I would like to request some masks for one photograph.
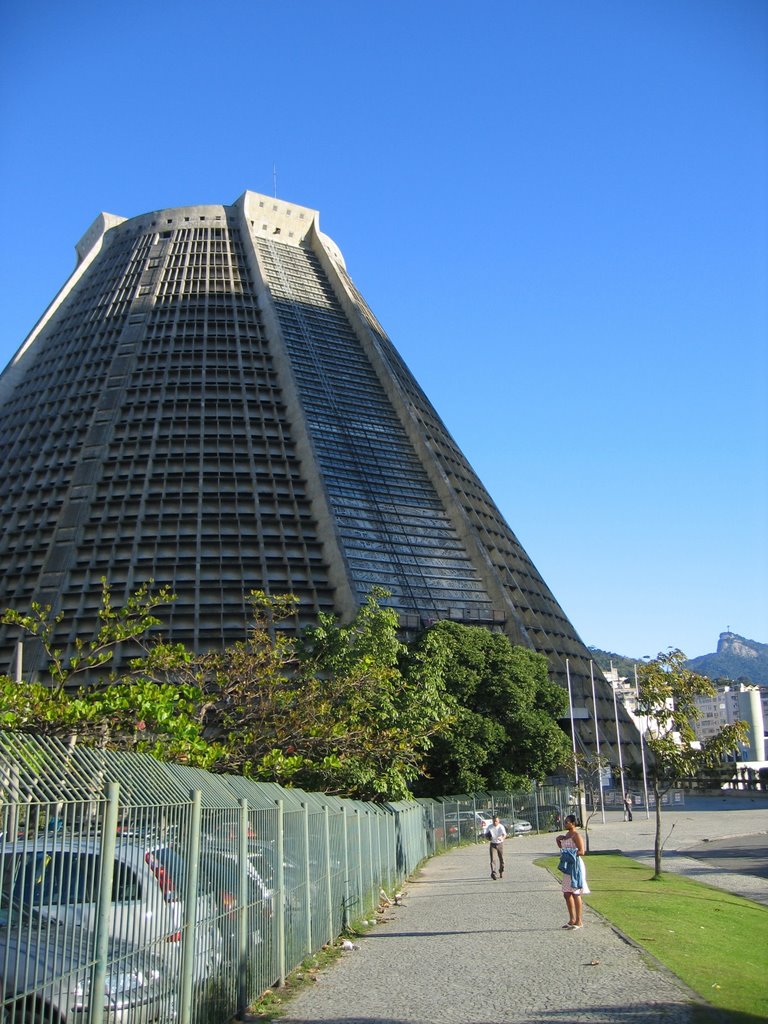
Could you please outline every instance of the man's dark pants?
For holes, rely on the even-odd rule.
[[[495,850],[498,860],[498,872],[500,876],[503,874],[504,868],[503,843],[496,844],[492,842],[490,844],[490,859],[491,871],[494,872],[494,852]]]

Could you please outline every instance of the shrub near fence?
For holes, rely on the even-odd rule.
[[[337,938],[351,923],[373,916],[382,889],[391,894],[431,854],[466,840],[479,841],[478,814],[496,812],[510,825],[542,813],[532,827],[551,827],[551,811],[567,812],[569,795],[561,789],[525,795],[487,794],[387,804],[365,803],[158,762],[145,755],[68,747],[54,740],[0,733],[0,984],[3,1024],[56,1024],[73,1016],[85,1024],[165,1024],[219,1024],[242,1012],[310,955]]]

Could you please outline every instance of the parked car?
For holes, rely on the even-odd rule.
[[[194,917],[196,938],[194,980],[201,983],[215,974],[221,962],[223,936],[217,920],[217,909],[214,896],[198,871],[198,878]],[[187,861],[180,849],[174,846],[165,845],[152,848],[146,851],[144,858],[164,891],[176,928],[173,933],[174,937],[181,932],[184,922],[184,902],[187,886]]]
[[[278,880],[277,875],[278,858],[276,845],[264,841],[254,840],[248,842],[248,858],[250,864],[271,889],[276,889]],[[286,907],[290,908],[300,901],[298,894],[305,881],[305,872],[299,865],[298,860],[284,851],[282,860]]]
[[[10,906],[5,892],[0,911],[0,1020],[5,1024],[87,1024],[93,1004],[92,983],[94,936],[78,928],[51,927],[37,911]],[[173,993],[163,988],[168,975],[161,959],[148,950],[140,950],[121,941],[111,941],[108,952],[108,964],[102,993],[104,1024],[150,1024],[171,1019],[174,1015]]]
[[[478,817],[475,811],[463,811],[445,815],[445,828],[448,836],[454,838],[471,838],[475,835],[478,825]]]
[[[200,886],[206,890],[214,901],[217,915],[216,924],[222,936],[225,958],[230,960],[237,955],[238,912],[243,903],[247,911],[247,932],[249,945],[257,945],[269,939],[273,915],[273,891],[249,862],[246,869],[246,891],[242,896],[238,855],[230,851],[205,851],[200,854],[199,873]]]
[[[533,827],[529,820],[519,818],[515,818],[510,829],[514,835],[529,833],[533,831]],[[510,830],[508,827],[508,833]]]
[[[511,824],[508,818],[500,818],[501,823],[504,825],[508,835],[526,834],[534,829],[528,820],[514,816]],[[491,824],[494,816],[492,811],[484,810],[476,813],[478,828],[478,834],[482,836]]]
[[[253,890],[251,894],[252,902],[262,902],[271,904],[278,885],[277,864],[277,847],[272,843],[263,840],[249,839],[247,845],[248,873]],[[298,863],[284,852],[283,864],[284,901],[286,910],[294,909],[301,901],[300,889],[304,885],[305,873]],[[219,846],[209,843],[204,846],[200,857],[213,858],[213,863],[218,858],[223,858],[234,864],[239,860],[238,853],[231,845]]]
[[[534,805],[527,807],[522,807],[519,812],[527,819],[534,823],[538,823],[538,827],[539,831],[556,831],[563,827],[563,820],[564,816],[558,806],[553,804],[542,804],[537,807]]]
[[[84,839],[39,835],[30,839],[0,845],[0,878],[9,902],[33,908],[45,919],[92,934],[96,928],[101,867],[101,841],[97,838]],[[184,891],[179,856],[121,840],[116,846],[109,921],[111,938],[143,948],[155,947],[175,967],[180,957],[184,915]],[[220,936],[217,940],[211,916],[198,905],[194,973],[195,982],[203,982],[214,973],[220,958]]]

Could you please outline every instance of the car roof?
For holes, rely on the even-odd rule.
[[[100,839],[69,839],[65,837],[44,835],[8,843],[0,843],[0,855],[5,856],[9,855],[16,856],[41,853],[67,853],[100,855],[102,847]],[[115,858],[135,863],[144,862],[148,847],[118,841],[115,848]]]

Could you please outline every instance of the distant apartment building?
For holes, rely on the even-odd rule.
[[[614,691],[617,703],[621,705],[632,720],[640,732],[644,735],[655,726],[656,719],[638,713],[637,706],[638,701],[637,694],[637,687],[634,678],[620,676],[617,670],[612,665],[608,670],[603,670],[607,681]],[[673,704],[669,703],[670,709]]]
[[[697,698],[696,703],[702,715],[694,725],[697,737],[704,742],[718,733],[723,726],[738,721],[745,721],[749,729],[749,737],[738,752],[740,760],[754,762],[764,761],[766,748],[764,704],[768,688],[760,686],[733,682],[735,683],[717,683],[715,696]]]
[[[715,683],[715,695],[696,697],[695,702],[701,716],[692,724],[696,737],[702,744],[719,733],[723,726],[739,721],[745,721],[749,729],[749,737],[736,754],[739,760],[747,762],[760,762],[765,760],[766,743],[765,724],[768,720],[765,710],[768,697],[768,687],[733,682]],[[612,667],[603,671],[607,681],[640,731],[645,735],[653,721],[637,713],[637,691],[634,679],[620,676],[617,670]]]

